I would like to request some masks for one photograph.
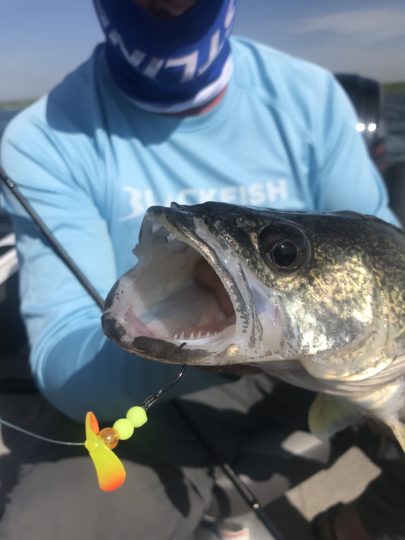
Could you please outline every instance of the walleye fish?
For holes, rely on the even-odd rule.
[[[292,384],[319,392],[309,412],[309,422],[312,432],[323,438],[355,421],[362,414],[382,421],[390,428],[405,452],[405,235],[402,230],[374,217],[351,212],[322,213],[287,212],[210,202],[191,206],[152,207],[148,209],[141,228],[139,243],[134,251],[140,261],[117,282],[108,295],[102,320],[104,332],[123,349],[162,362],[204,366],[241,364],[258,368]],[[221,309],[218,296],[195,280],[195,265],[206,265],[214,274],[222,291],[229,295],[230,309]]]

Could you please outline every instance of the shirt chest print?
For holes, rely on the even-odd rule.
[[[241,185],[212,187],[190,188],[160,194],[156,194],[150,189],[142,189],[131,186],[122,186],[123,198],[122,206],[125,210],[119,213],[124,215],[119,219],[123,222],[143,216],[149,206],[158,205],[169,206],[174,201],[180,204],[197,204],[209,201],[225,202],[244,205],[270,207],[288,200],[291,196],[289,183],[286,178],[278,178],[278,179]]]

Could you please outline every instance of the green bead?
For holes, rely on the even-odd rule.
[[[132,422],[129,420],[125,418],[120,418],[122,419],[119,419],[114,423],[113,428],[118,433],[120,441],[121,440],[126,440],[130,438],[133,434],[134,430],[134,426]]]
[[[128,410],[126,414],[126,418],[131,421],[134,427],[134,428],[138,428],[145,424],[147,421],[147,417],[146,412],[144,408],[140,406],[134,406]]]

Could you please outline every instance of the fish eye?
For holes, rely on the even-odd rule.
[[[272,246],[271,250],[269,254],[274,264],[279,267],[284,268],[289,267],[294,264],[297,258],[298,254],[298,246],[292,241],[287,239],[279,242]]]
[[[299,230],[291,226],[286,225],[284,226],[268,226],[261,231],[259,238],[259,245],[261,254],[264,260],[269,267],[281,273],[290,274],[296,271],[303,266],[308,259],[309,253],[309,244],[304,234]]]

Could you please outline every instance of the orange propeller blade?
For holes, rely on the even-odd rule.
[[[96,470],[99,486],[102,491],[113,491],[119,488],[125,482],[126,473],[123,464],[110,448],[106,445],[103,439],[98,435],[99,431],[99,426],[96,416],[91,412],[87,412],[85,424],[86,437],[85,446],[88,450]]]

